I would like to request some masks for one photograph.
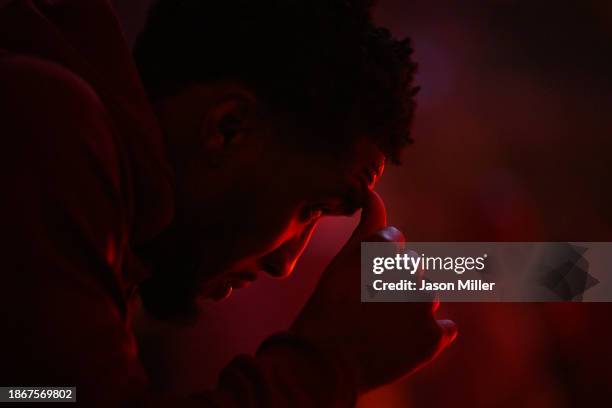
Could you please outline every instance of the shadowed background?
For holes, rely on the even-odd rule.
[[[607,1],[422,1],[380,0],[375,19],[398,36],[411,36],[420,70],[416,81],[421,87],[413,136],[417,142],[407,150],[402,167],[389,167],[378,188],[387,205],[391,224],[399,226],[412,241],[612,241],[612,194],[609,190],[612,172],[612,4]],[[443,304],[441,314],[455,319],[461,331],[456,342],[431,366],[407,380],[376,391],[361,399],[360,408],[417,406],[571,407],[609,405],[612,380],[612,328],[609,304],[491,304]],[[292,277],[284,281],[265,279],[233,295],[228,301],[209,305],[198,325],[185,330],[140,318],[138,328],[142,336],[141,348],[154,372],[153,379],[160,387],[187,392],[214,385],[217,373],[236,353],[251,353],[267,335],[287,328],[312,290],[324,266],[339,249],[357,223],[356,217],[323,221]],[[149,1],[114,1],[128,39],[132,42],[141,27]]]

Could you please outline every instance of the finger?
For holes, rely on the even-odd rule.
[[[442,329],[443,337],[443,344],[441,350],[447,346],[453,342],[457,338],[458,330],[456,324],[451,320],[445,319],[437,320],[438,326]]]
[[[454,341],[457,336],[457,329],[455,323],[450,320],[432,320],[429,326],[422,331],[420,336],[415,339],[419,343],[415,348],[420,352],[417,356],[418,360],[415,365],[411,373],[417,371],[424,366],[428,364],[432,361],[445,349]]]
[[[429,357],[424,360],[425,364],[433,360],[456,339],[458,331],[455,323],[451,320],[445,319],[436,320],[434,325],[435,329],[432,328],[433,332],[434,340],[430,342],[430,347],[427,353]]]
[[[360,222],[350,239],[360,241],[365,240],[365,238],[386,227],[387,223],[387,217],[385,205],[381,197],[375,192],[368,189],[366,193],[362,210]]]

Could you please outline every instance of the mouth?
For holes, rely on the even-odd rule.
[[[257,273],[248,271],[245,271],[234,274],[221,282],[211,293],[210,297],[216,302],[226,299],[231,295],[233,291],[239,289],[248,287],[253,282],[258,278]]]
[[[251,282],[246,280],[240,279],[233,279],[229,281],[228,280],[228,284],[231,288],[235,289],[239,289],[244,288],[250,286]]]
[[[214,302],[218,302],[228,298],[231,294],[233,290],[232,286],[224,283],[219,285],[214,289],[210,291],[208,297],[214,301]]]

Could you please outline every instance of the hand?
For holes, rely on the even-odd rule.
[[[453,341],[457,333],[455,325],[451,320],[435,320],[435,312],[438,305],[437,301],[414,303],[362,303],[360,299],[360,243],[376,241],[404,243],[404,236],[398,229],[386,225],[386,211],[381,198],[374,192],[370,192],[362,211],[360,223],[347,243],[326,269],[314,293],[294,323],[291,330],[343,359],[353,370],[359,390],[363,392],[396,380],[415,371],[432,360]]]

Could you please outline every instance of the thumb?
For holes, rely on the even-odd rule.
[[[385,206],[383,201],[379,194],[373,191],[368,189],[364,201],[359,225],[356,228],[351,237],[350,241],[354,241],[361,242],[378,231],[386,227],[387,223],[387,215]]]

